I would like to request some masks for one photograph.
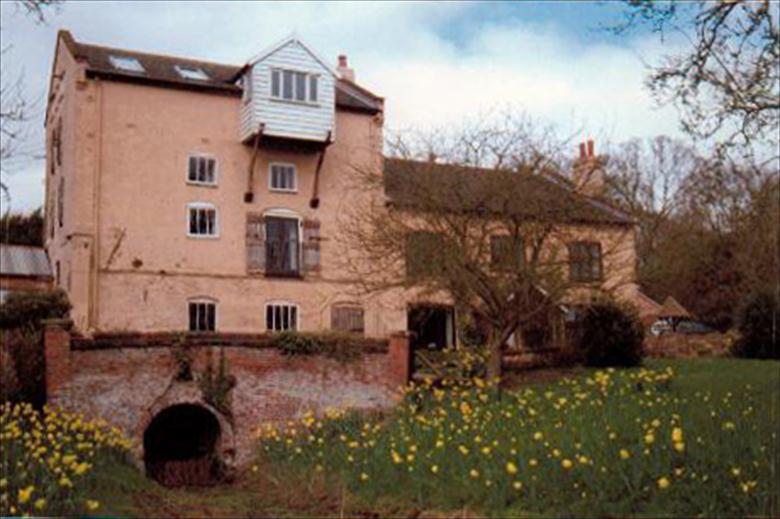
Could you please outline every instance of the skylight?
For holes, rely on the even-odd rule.
[[[109,58],[110,63],[116,68],[122,70],[133,72],[144,73],[145,71],[139,60],[133,57],[129,57],[110,55]]]
[[[200,80],[208,80],[209,76],[199,67],[175,65],[175,69],[181,77],[185,79]]]

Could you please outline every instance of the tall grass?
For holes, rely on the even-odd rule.
[[[528,387],[500,394],[480,379],[440,388],[421,386],[409,388],[396,412],[382,420],[337,412],[321,419],[311,415],[281,428],[264,427],[259,437],[263,471],[320,473],[322,478],[337,478],[348,493],[365,503],[390,502],[422,509],[453,510],[468,508],[486,514],[515,515],[521,514],[611,516],[628,514],[731,516],[778,515],[777,433],[778,427],[777,401],[778,365],[722,360],[716,364],[700,364],[704,374],[686,367],[685,381],[669,364],[652,369],[602,370],[542,387]]]

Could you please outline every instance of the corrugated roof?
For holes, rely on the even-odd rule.
[[[69,31],[61,30],[59,36],[74,56],[86,62],[88,75],[120,81],[139,83],[150,83],[173,88],[219,92],[229,95],[240,95],[242,88],[235,83],[245,66],[210,62],[181,57],[153,54],[77,42]],[[382,98],[348,80],[338,79],[336,86],[336,106],[343,109],[377,113],[382,111]],[[109,60],[110,56],[136,59],[144,69],[144,73],[116,68]],[[176,65],[201,69],[209,79],[193,79],[183,77],[176,69]]]
[[[432,209],[437,208],[444,211],[469,211],[537,218],[559,222],[604,223],[629,225],[635,223],[629,216],[605,203],[577,193],[566,184],[543,175],[512,171],[480,168],[441,163],[387,158],[384,168],[385,192],[390,202],[402,207]]]
[[[48,258],[46,252],[43,248],[19,245],[0,244],[0,275],[7,276],[34,276],[51,277],[51,271]]]

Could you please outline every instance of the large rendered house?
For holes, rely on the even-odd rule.
[[[348,272],[339,267],[339,215],[351,201],[346,187],[356,166],[397,177],[385,196],[393,196],[403,178],[396,162],[382,157],[384,99],[359,86],[343,55],[335,66],[293,35],[238,66],[110,48],[77,42],[68,31],[59,32],[47,106],[46,243],[55,282],[70,294],[74,322],[79,331],[205,331],[251,333],[286,330],[314,331],[335,329],[378,337],[419,325],[414,318],[426,302],[400,293],[360,297]],[[570,268],[586,282],[606,283],[618,274],[633,279],[633,222],[621,213],[583,199],[576,202],[588,208],[585,224],[603,227],[610,239],[622,243],[629,268],[602,261],[599,243],[579,243]],[[440,343],[454,342],[453,310],[439,306],[419,332]],[[581,152],[592,157],[592,148]]]

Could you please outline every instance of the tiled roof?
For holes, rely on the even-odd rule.
[[[628,215],[605,202],[576,193],[570,183],[557,176],[535,174],[402,159],[387,158],[384,165],[385,193],[392,204],[409,207],[424,205],[426,209],[432,209],[431,203],[446,211],[470,211],[488,213],[509,213],[515,216],[543,219],[551,221],[631,225],[635,223]],[[421,200],[421,193],[424,197],[427,190],[435,190],[436,196],[432,199]]]
[[[50,266],[46,252],[43,248],[20,245],[16,245],[0,244],[0,275],[7,276],[26,276],[47,277],[51,276]]]
[[[69,31],[62,30],[59,36],[74,56],[86,62],[88,76],[129,82],[153,84],[175,88],[219,92],[229,95],[240,95],[242,88],[235,83],[244,67],[239,65],[215,63],[187,58],[146,53],[77,42]],[[375,113],[382,111],[382,98],[348,80],[338,79],[336,86],[336,104],[338,108]],[[110,56],[137,59],[144,69],[143,73],[116,68],[109,60]],[[183,78],[176,69],[176,65],[186,67],[199,68],[209,77],[204,80]]]

